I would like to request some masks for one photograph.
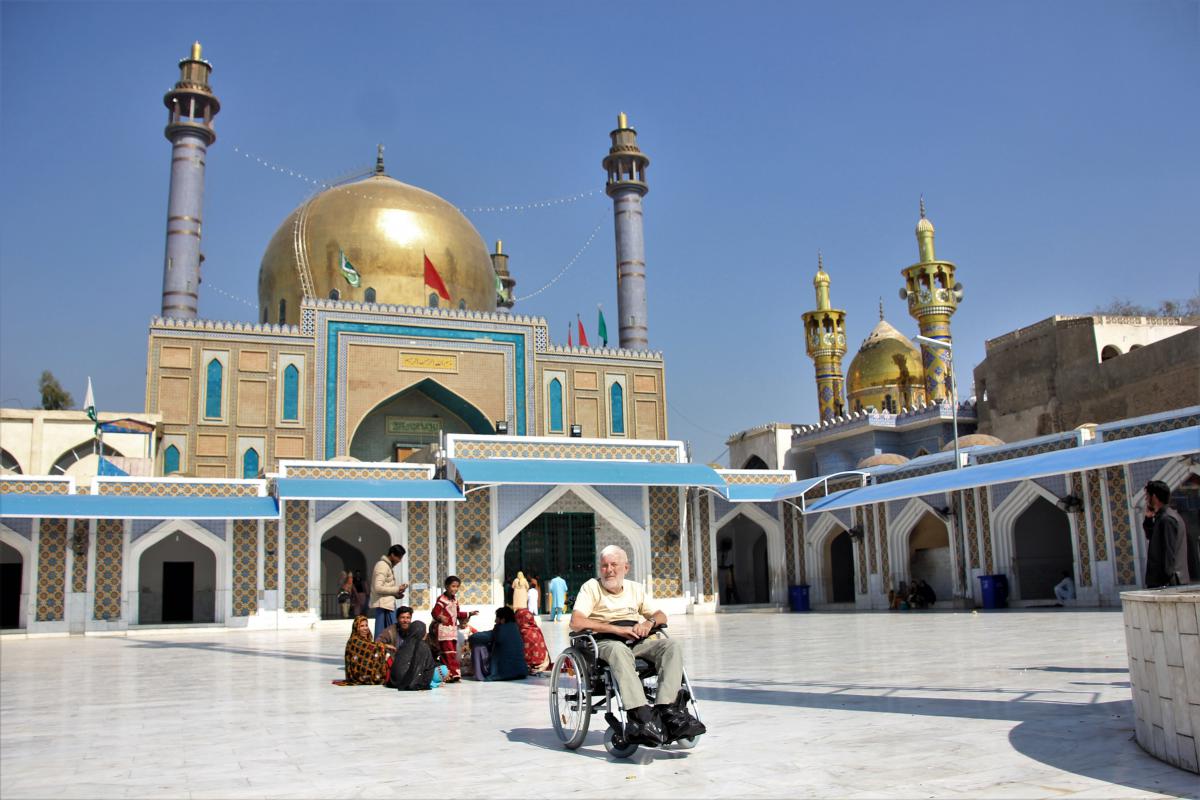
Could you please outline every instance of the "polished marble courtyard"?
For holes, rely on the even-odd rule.
[[[709,731],[694,750],[639,751],[630,761],[615,761],[603,750],[599,717],[583,749],[565,752],[549,725],[546,678],[503,684],[468,683],[410,694],[376,687],[337,687],[345,638],[341,623],[322,623],[310,631],[256,632],[203,629],[135,633],[128,636],[43,639],[0,637],[0,793],[5,799],[32,797],[605,797],[828,797],[1135,797],[1200,795],[1200,779],[1143,754],[1135,742],[1121,616],[1113,611],[1030,610],[993,613],[733,614],[674,618],[671,633],[685,642],[687,663]],[[554,654],[565,644],[565,624],[542,622]]]

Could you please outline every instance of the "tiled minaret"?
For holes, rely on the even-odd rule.
[[[823,268],[823,260],[818,252],[818,271],[813,281],[817,309],[803,313],[806,352],[814,362],[818,401],[819,418],[824,421],[844,414],[844,382],[841,363],[846,351],[845,321],[846,311],[832,308],[830,297],[830,278]]]
[[[919,251],[919,262],[901,270],[906,285],[900,289],[901,299],[907,300],[909,314],[918,321],[920,335],[952,344],[950,320],[963,296],[962,284],[955,282],[956,267],[952,262],[936,260],[934,246],[935,227],[926,217],[924,201],[920,200],[920,218],[916,228]],[[950,371],[952,367],[950,351],[921,344],[927,398],[929,402],[948,402],[952,395]]]
[[[201,246],[206,149],[217,139],[211,123],[221,107],[209,84],[212,65],[201,58],[201,44],[197,42],[192,45],[191,56],[179,61],[180,79],[163,99],[169,113],[165,136],[173,144],[168,209],[161,315],[165,317],[193,318],[197,316],[202,255]]]
[[[619,344],[623,349],[648,350],[648,333],[642,198],[647,193],[646,170],[650,160],[638,147],[636,130],[629,126],[626,114],[618,114],[618,127],[610,133],[612,145],[602,164],[607,173],[606,193],[613,198],[615,222],[619,332]]]

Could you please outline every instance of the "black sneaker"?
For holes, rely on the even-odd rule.
[[[662,722],[662,726],[666,734],[666,742],[672,742],[682,738],[692,738],[706,733],[706,726],[688,713],[672,705],[656,707]]]
[[[626,742],[642,744],[650,746],[658,746],[664,743],[663,731],[648,705],[643,705],[629,711],[624,728],[624,738]]]

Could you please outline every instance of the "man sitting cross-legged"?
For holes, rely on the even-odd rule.
[[[569,624],[573,631],[589,630],[596,634],[600,657],[609,665],[628,716],[624,739],[652,745],[664,744],[683,737],[694,737],[705,732],[705,726],[686,712],[686,696],[681,695],[682,671],[682,649],[679,642],[652,631],[654,625],[667,625],[667,615],[650,604],[642,584],[625,579],[629,566],[627,554],[619,546],[607,546],[600,552],[600,579],[590,579],[580,588]],[[655,709],[649,707],[634,664],[638,657],[654,663],[658,674],[658,688]]]

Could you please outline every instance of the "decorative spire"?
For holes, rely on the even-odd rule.
[[[926,211],[923,196],[923,192],[920,196],[919,205],[919,214],[921,219],[926,219]]]
[[[879,317],[880,321],[884,321],[884,316],[883,299],[881,295],[879,298]]]
[[[625,112],[619,112],[618,119],[617,128],[621,130],[629,129],[627,116]]]
[[[385,171],[384,164],[384,145],[381,143],[377,145],[377,154],[375,168],[375,174],[383,175]]]
[[[503,254],[502,244],[503,245],[502,240],[497,239],[495,246],[495,254]]]
[[[195,41],[192,46],[191,57],[194,60],[201,60],[202,56],[202,47],[200,41]]]
[[[818,249],[818,270],[819,272],[823,271],[823,260],[822,253],[820,249]]]

